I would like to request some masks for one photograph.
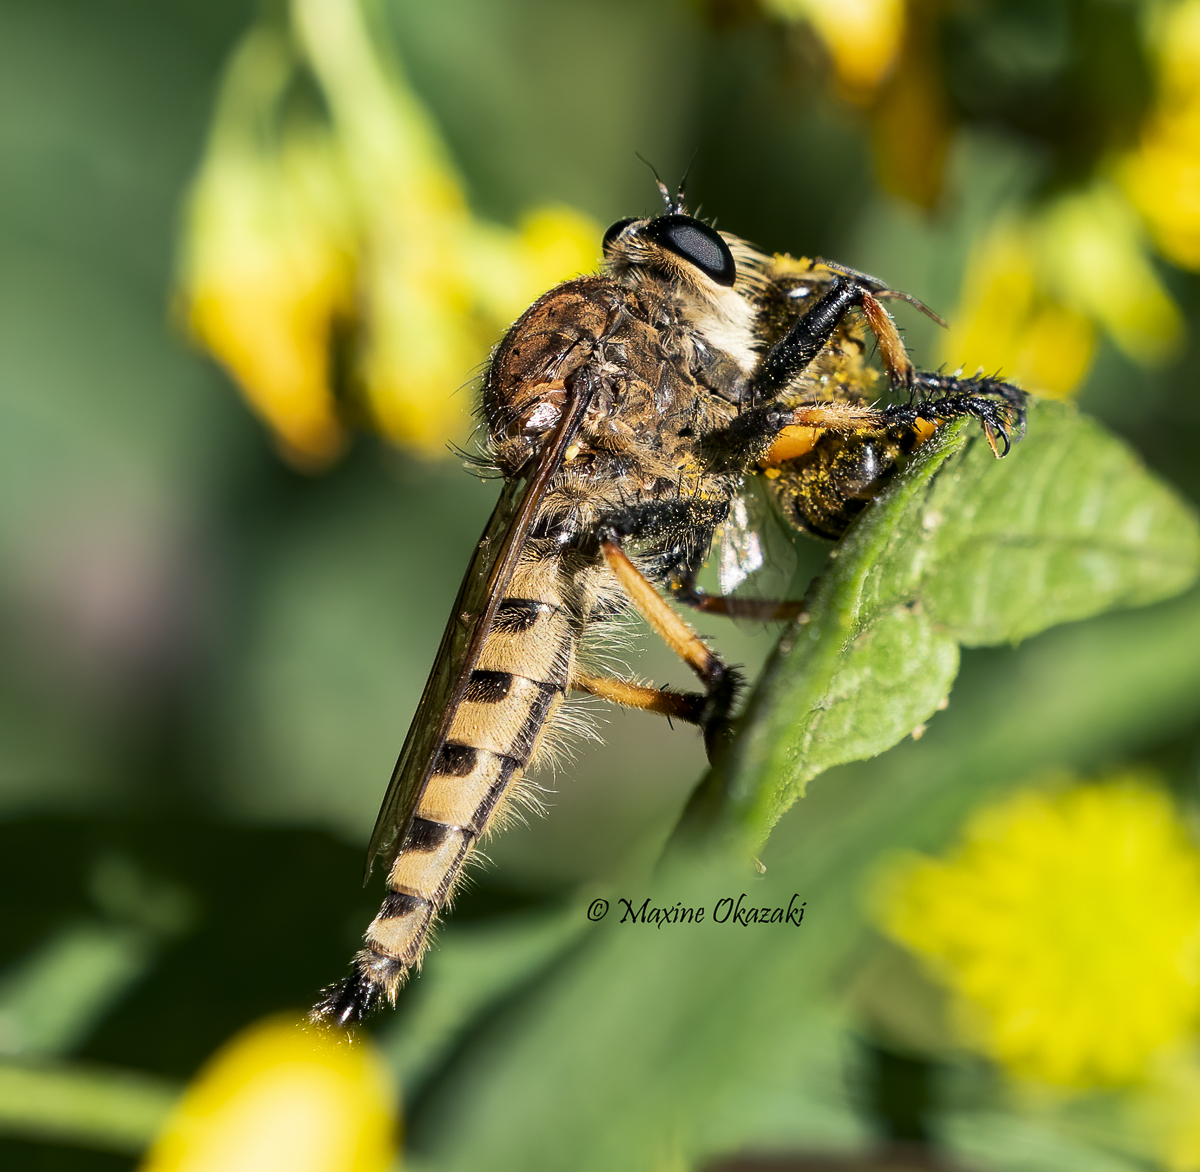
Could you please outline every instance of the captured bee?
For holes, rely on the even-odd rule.
[[[781,621],[799,614],[800,604],[707,595],[696,583],[717,531],[738,508],[752,479],[757,477],[787,523],[821,538],[838,539],[910,454],[942,424],[964,416],[977,420],[997,457],[1024,431],[1025,395],[993,378],[956,378],[914,369],[884,301],[909,297],[864,274],[824,261],[770,256],[694,217],[659,183],[666,205],[663,214],[617,222],[604,235],[604,271],[563,283],[534,302],[496,347],[483,383],[481,409],[488,461],[503,480],[501,496],[468,568],[374,830],[368,856],[387,870],[387,894],[346,979],[324,991],[313,1017],[349,1025],[395,997],[410,971],[420,963],[434,920],[448,903],[470,853],[516,795],[572,689],[698,725],[711,754],[727,732],[740,680],[663,597],[705,612]],[[698,677],[698,691],[670,691],[604,674],[589,664],[588,635],[622,609],[635,608]],[[877,344],[882,371],[870,363],[871,342]],[[886,390],[899,401],[877,405]]]

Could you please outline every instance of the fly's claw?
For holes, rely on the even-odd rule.
[[[1027,395],[1017,387],[993,377],[978,377],[971,379],[959,379],[933,372],[922,372],[919,376],[919,406],[913,408],[917,417],[938,422],[945,422],[958,417],[969,416],[978,420],[993,454],[999,459],[1008,454],[1013,443],[1019,441],[1025,435]]]

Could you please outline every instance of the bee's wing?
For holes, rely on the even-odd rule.
[[[719,528],[714,545],[717,552],[717,575],[721,596],[736,595],[761,599],[784,599],[797,563],[796,551],[785,529],[756,477],[749,477],[732,501],[728,516]]]
[[[520,476],[506,483],[469,565],[442,638],[438,653],[384,798],[368,848],[366,874],[368,878],[376,860],[389,869],[396,856],[473,669],[543,497],[583,417],[591,395],[573,389],[556,430]]]
[[[731,595],[749,578],[761,570],[765,563],[765,555],[759,534],[750,521],[750,511],[747,499],[740,495],[732,499],[728,516],[721,526],[716,541],[718,556],[717,570],[720,593],[724,596]]]

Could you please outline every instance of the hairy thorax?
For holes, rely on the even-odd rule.
[[[534,456],[557,423],[569,394],[586,393],[591,404],[558,476],[546,508],[575,514],[581,531],[609,512],[654,502],[727,499],[734,488],[725,478],[707,470],[701,453],[706,439],[730,423],[738,411],[740,367],[717,355],[685,306],[644,282],[639,289],[625,288],[614,278],[601,276],[574,281],[545,295],[526,312],[495,353],[484,389],[483,408],[493,455],[503,475],[511,478]]]

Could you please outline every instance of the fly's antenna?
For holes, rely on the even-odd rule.
[[[694,152],[679,183],[673,206],[668,205],[670,211],[678,213],[685,213],[685,190],[688,178],[692,167],[699,152],[699,147]]]
[[[662,180],[653,164],[640,153],[635,151],[635,156],[649,168],[653,175],[659,191],[663,199],[667,213],[673,213],[679,210],[681,206],[682,189],[681,189],[679,202],[673,199],[668,188]]]

